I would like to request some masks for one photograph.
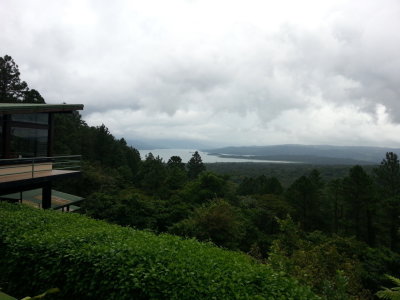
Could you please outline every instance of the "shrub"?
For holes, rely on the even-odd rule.
[[[50,211],[44,211],[18,205],[0,203],[0,281],[5,292],[21,297],[25,295],[36,294],[51,287],[58,287],[62,291],[57,295],[58,299],[240,299],[315,299],[309,288],[301,286],[294,279],[273,271],[270,267],[256,263],[253,259],[241,253],[223,250],[208,244],[164,234],[158,236],[149,232],[136,230],[90,219],[84,216]]]
[[[204,204],[193,212],[192,216],[180,222],[175,224],[170,228],[170,232],[179,235],[189,237],[195,237],[202,241],[211,241],[217,245],[220,246],[236,250],[238,245],[244,234],[244,223],[236,209],[223,199],[216,199]]]

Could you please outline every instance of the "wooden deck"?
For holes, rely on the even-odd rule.
[[[32,174],[31,172],[27,173],[19,174],[6,175],[0,176],[0,183],[14,182],[16,181],[27,180],[31,179],[48,177],[66,175],[77,173],[80,173],[80,171],[62,170],[58,170],[54,169],[56,170],[36,171]]]

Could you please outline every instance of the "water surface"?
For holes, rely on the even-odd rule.
[[[181,157],[182,161],[186,164],[190,159],[195,151],[198,151],[204,163],[227,162],[251,162],[258,163],[256,162],[275,163],[290,163],[292,162],[284,161],[258,160],[253,159],[239,158],[235,158],[221,157],[213,155],[209,155],[208,153],[204,152],[194,149],[154,149],[150,150],[139,150],[142,160],[144,159],[147,154],[151,152],[154,156],[160,156],[164,162],[167,162],[171,156],[177,156]]]

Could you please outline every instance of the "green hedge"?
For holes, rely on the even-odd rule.
[[[61,289],[61,293],[57,295],[57,299],[236,299],[316,299],[309,289],[298,284],[295,280],[274,272],[267,266],[258,264],[244,254],[224,250],[211,245],[168,235],[156,235],[152,233],[118,226],[95,220],[79,215],[34,209],[21,205],[0,203],[0,287],[9,294],[20,297],[37,294],[50,288],[57,287]]]

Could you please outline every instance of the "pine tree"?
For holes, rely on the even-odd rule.
[[[377,199],[374,196],[374,188],[372,179],[361,166],[357,165],[349,169],[349,174],[343,181],[343,194],[347,207],[347,214],[350,221],[351,219],[351,226],[347,229],[353,232],[357,238],[365,241],[371,246],[373,246],[375,242],[375,230],[374,221],[376,214]]]
[[[394,152],[388,152],[378,168],[374,169],[376,180],[380,189],[380,193],[385,200],[384,202],[386,210],[387,220],[391,223],[389,224],[390,230],[390,246],[393,251],[398,251],[399,247],[399,241],[398,232],[400,225],[399,215],[400,213],[400,165],[398,157]]]
[[[14,61],[11,56],[5,55],[4,57],[0,57],[0,103],[15,103],[23,101],[25,97],[25,95],[29,90],[26,82],[20,80],[20,73],[17,65]]]
[[[203,163],[200,155],[197,150],[195,152],[192,156],[192,157],[188,162],[187,164],[188,176],[190,179],[194,179],[197,178],[200,173],[206,170],[206,169]]]

